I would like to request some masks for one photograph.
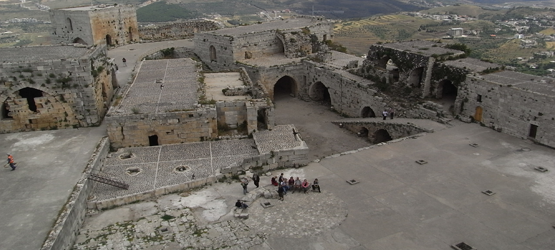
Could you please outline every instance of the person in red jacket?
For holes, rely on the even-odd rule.
[[[9,154],[8,155],[7,153],[8,157],[7,159],[8,163],[12,169],[11,171],[15,170],[16,168],[16,164],[13,158],[14,157]]]
[[[306,180],[308,179],[304,179],[304,180],[301,185],[302,189],[303,189],[304,193],[307,193],[308,189],[310,185],[310,183]]]

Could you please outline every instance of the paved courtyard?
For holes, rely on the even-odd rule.
[[[89,216],[78,239],[77,249],[180,249],[184,248],[199,249],[384,249],[449,249],[451,245],[463,242],[477,249],[555,249],[555,238],[553,226],[555,215],[555,169],[544,173],[533,169],[540,166],[550,169],[555,163],[553,150],[473,124],[455,122],[452,127],[421,136],[325,158],[298,169],[277,170],[263,177],[261,188],[249,187],[250,193],[243,197],[239,182],[219,183],[198,190],[164,196],[156,200],[124,206]],[[269,183],[269,178],[283,172],[287,178],[291,176],[310,179],[320,178],[322,193],[288,193],[283,202],[265,196],[275,190]],[[297,115],[306,116],[305,112],[335,120],[335,114],[320,106],[309,104],[292,113],[287,109],[292,120]],[[234,203],[238,198],[249,201],[248,219],[234,219]],[[304,124],[296,124],[305,138],[316,138],[318,133],[324,133],[316,125],[307,131]],[[330,150],[347,149],[359,143],[357,137],[343,135],[353,141],[353,145],[338,140]],[[322,142],[316,149],[333,144],[334,135],[329,136],[333,139],[319,138]],[[276,112],[280,113],[287,104],[278,102]],[[261,203],[271,202],[272,207],[262,208]],[[351,186],[347,180],[354,180],[359,183]],[[488,190],[495,194],[489,196],[483,193]],[[417,164],[417,160],[424,160],[426,164]]]

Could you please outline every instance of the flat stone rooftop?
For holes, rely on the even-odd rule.
[[[272,151],[287,149],[298,149],[307,148],[306,144],[298,134],[298,130],[292,125],[279,125],[274,127],[272,130],[260,131],[253,134],[253,137],[256,142],[258,149],[261,154],[269,153]]]
[[[110,115],[141,113],[156,114],[182,110],[193,109],[198,102],[199,72],[199,67],[196,62],[188,58],[181,59],[153,60],[147,60],[142,62],[135,79],[131,86],[125,94],[121,103],[116,109],[110,110]]]
[[[64,8],[61,10],[72,11],[87,11],[98,10],[114,8],[115,6],[111,4],[104,4],[102,5],[86,6],[74,7],[68,8]]]
[[[88,53],[89,49],[71,46],[31,46],[33,47],[10,48],[0,48],[1,59],[0,63],[15,63],[30,62],[35,63],[41,61],[55,60],[66,59],[78,59]]]
[[[306,18],[294,18],[283,20],[275,20],[259,24],[222,29],[210,32],[213,33],[222,35],[237,36],[249,33],[253,33],[272,30],[284,30],[299,29],[311,26],[315,24],[323,22],[324,21],[317,21],[316,19]]]
[[[555,96],[555,79],[537,76],[510,71],[502,71],[494,73],[491,74],[481,75],[480,78],[501,85],[505,86],[509,86],[526,91],[529,91],[549,96]]]
[[[429,56],[436,54],[437,55],[441,55],[451,53],[454,55],[463,54],[464,52],[457,50],[449,49],[441,47],[442,44],[426,41],[410,41],[406,42],[390,43],[382,44],[381,46],[398,50]]]
[[[472,58],[461,58],[463,59],[459,59],[450,61],[446,61],[442,62],[446,65],[460,68],[464,68],[472,72],[481,72],[489,68],[501,68],[501,65],[482,61],[478,59]]]
[[[227,96],[223,94],[222,90],[226,88],[231,88],[236,87],[245,86],[245,82],[241,78],[240,72],[226,72],[224,73],[204,73],[204,79],[206,95],[207,99],[212,99],[218,101],[223,101],[242,100],[251,99],[251,97],[247,95],[231,96]]]

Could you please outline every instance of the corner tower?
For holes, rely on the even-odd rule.
[[[137,20],[136,15],[136,9],[132,6],[115,4],[113,5],[104,5],[79,7],[60,9],[50,11],[50,18],[52,23],[54,42],[59,43],[79,43],[87,45],[107,44],[109,46],[114,46],[123,45],[138,41],[139,37]]]

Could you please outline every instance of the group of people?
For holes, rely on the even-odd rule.
[[[271,178],[271,184],[278,187],[279,200],[283,200],[288,191],[295,192],[295,191],[307,193],[311,187],[313,191],[321,192],[319,181],[317,178],[311,183],[305,178],[302,182],[298,176],[296,179],[292,176],[288,179],[287,179],[282,172],[279,178],[276,176]],[[241,185],[243,189],[243,193],[245,196],[248,192],[248,187],[249,181],[246,177],[241,180]],[[258,189],[260,181],[260,176],[255,173],[252,177],[253,182]],[[238,199],[236,206],[243,209],[249,207],[243,202],[241,203]]]
[[[291,176],[288,180],[283,174],[282,172],[278,179],[277,175],[271,179],[273,185],[278,187],[279,200],[284,200],[284,194],[285,196],[289,190],[293,193],[296,191],[307,193],[311,186],[313,191],[321,192],[319,181],[317,178],[311,183],[305,178],[302,182],[299,177],[295,178]]]
[[[383,120],[386,120],[389,115],[390,119],[393,119],[395,113],[393,109],[388,109],[390,110],[383,110],[382,115]]]

